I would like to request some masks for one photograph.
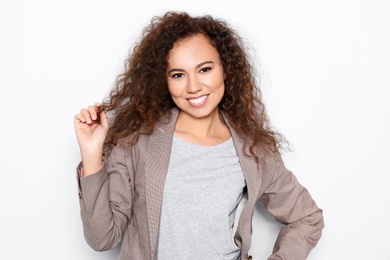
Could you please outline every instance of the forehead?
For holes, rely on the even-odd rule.
[[[219,54],[216,48],[213,46],[208,38],[202,34],[199,34],[182,39],[175,43],[173,47],[168,54],[168,63],[175,63],[180,62],[178,63],[202,62],[206,60],[210,60],[215,62],[219,61]]]

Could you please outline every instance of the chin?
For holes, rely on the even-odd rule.
[[[217,112],[218,115],[218,111],[216,108],[215,110],[209,111],[201,111],[201,110],[193,112],[194,111],[188,111],[182,110],[183,113],[187,114],[192,117],[194,118],[201,119],[214,116]]]

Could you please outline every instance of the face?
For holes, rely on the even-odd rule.
[[[185,113],[194,118],[204,118],[218,114],[218,105],[222,98],[225,90],[224,81],[224,74],[218,51],[213,47],[205,36],[199,34],[182,40],[175,44],[169,53],[168,58],[167,80],[169,90],[172,98],[176,105],[181,109],[181,113]]]

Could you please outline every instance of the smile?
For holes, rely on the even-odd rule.
[[[204,103],[207,98],[208,95],[204,95],[196,98],[192,98],[188,99],[191,104],[194,105],[200,105]]]

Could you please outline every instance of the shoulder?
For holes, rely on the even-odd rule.
[[[127,150],[147,146],[150,141],[156,139],[163,138],[167,134],[173,134],[174,129],[178,114],[178,108],[173,108],[169,111],[161,118],[155,123],[153,129],[151,130],[140,129],[139,131],[132,133],[121,139],[118,142],[115,146],[115,149],[123,149]],[[133,141],[135,137],[135,143]]]
[[[261,171],[263,181],[266,182],[270,182],[274,179],[278,172],[283,169],[284,166],[283,161],[281,155],[278,151],[274,151],[266,147],[260,146],[260,145],[256,147],[254,151],[258,158],[258,167]]]
[[[173,109],[168,113],[156,123],[153,129],[150,133],[139,133],[135,142],[132,142],[134,135],[130,135],[125,138],[120,142],[119,146],[123,149],[127,151],[127,153],[132,153],[132,155],[143,156],[141,155],[157,149],[167,148],[171,144],[178,112],[177,109]]]

